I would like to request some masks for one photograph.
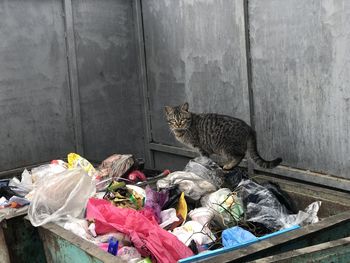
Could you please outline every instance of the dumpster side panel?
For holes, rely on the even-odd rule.
[[[350,178],[349,159],[348,154],[350,150],[350,91],[349,87],[350,77],[350,41],[348,30],[350,23],[350,2],[345,0],[333,1],[310,1],[296,0],[287,2],[272,0],[265,1],[250,0],[249,7],[250,40],[251,46],[253,86],[255,115],[258,138],[258,147],[264,157],[271,158],[281,154],[285,165],[298,168]]]
[[[343,213],[327,218],[316,224],[308,225],[296,230],[290,232],[284,235],[273,237],[267,240],[256,243],[248,247],[240,249],[197,262],[245,262],[289,251],[319,244],[347,237],[350,235],[350,212],[348,211]]]
[[[114,153],[132,153],[143,157],[144,142],[142,121],[141,100],[137,72],[138,64],[134,26],[133,1],[109,0],[94,1],[90,0],[78,0],[72,2],[78,73],[84,148],[86,157],[92,160],[99,161]]]
[[[4,233],[6,244],[2,249],[7,249],[11,262],[29,262],[44,263],[46,262],[45,255],[42,243],[37,229],[31,225],[29,221],[24,220],[24,216],[18,216],[3,220],[1,223],[1,228]]]
[[[120,263],[125,261],[104,251],[96,245],[92,243],[53,223],[48,223],[38,228],[41,239],[42,240],[46,256],[47,262],[65,263],[78,262],[86,262],[97,263],[102,262],[109,263],[107,262]]]
[[[179,145],[169,131],[164,115],[164,105],[176,105],[188,101],[192,112],[214,112],[236,116],[249,122],[249,105],[247,79],[247,74],[244,23],[243,1],[211,1],[207,0],[201,1],[190,1],[184,0],[178,1],[148,0],[142,2],[144,27],[146,58],[150,106],[150,111],[153,141],[166,144]]]
[[[74,150],[74,132],[71,111],[71,102],[68,75],[65,38],[64,33],[64,25],[62,1],[12,1],[6,0],[0,2],[0,14],[1,18],[0,35],[0,117],[1,121],[0,142],[0,171],[12,169],[46,161],[63,156],[68,152]]]
[[[46,257],[48,263],[62,263],[81,262],[98,263],[102,263],[103,261],[96,259],[89,255],[83,250],[78,247],[71,244],[67,241],[59,237],[54,237],[45,235],[42,240],[44,244]]]
[[[350,237],[332,241],[309,247],[299,249],[288,252],[281,254],[260,259],[252,262],[257,263],[267,263],[278,262],[301,263],[306,263],[310,262],[317,263],[326,263],[330,262],[337,263],[348,263],[350,256]]]
[[[10,257],[5,237],[4,232],[2,227],[0,227],[0,262],[6,263],[10,263]]]

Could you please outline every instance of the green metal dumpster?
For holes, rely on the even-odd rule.
[[[251,262],[260,263],[286,262],[291,263],[326,263],[330,262],[335,263],[348,263],[350,258],[350,237],[340,239],[327,242],[316,245],[295,250],[259,259]]]
[[[24,217],[27,211],[27,206],[20,209],[13,209],[5,208],[0,211],[0,263],[28,262],[43,263],[47,261],[46,260],[41,240],[38,233],[38,230],[31,225]]]
[[[350,205],[348,201],[350,197],[349,193],[342,192],[288,180],[280,179],[264,175],[258,175],[253,178],[259,182],[270,181],[278,183],[294,200],[298,209],[303,209],[311,202],[318,200],[322,201],[322,206],[318,214],[322,220],[320,222],[291,231],[245,247],[219,254],[212,253],[210,256],[204,256],[200,258],[195,258],[190,262],[246,262],[289,251],[301,249],[336,240],[350,236]],[[101,250],[96,246],[66,230],[55,224],[48,224],[38,228],[44,248],[47,262],[118,262],[118,258],[112,256]],[[325,250],[325,253],[334,253],[330,250]]]

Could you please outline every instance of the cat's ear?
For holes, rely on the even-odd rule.
[[[165,106],[164,109],[166,114],[170,114],[172,111],[172,107],[168,106]]]
[[[181,106],[181,110],[184,111],[186,111],[187,112],[189,108],[189,104],[186,102]]]

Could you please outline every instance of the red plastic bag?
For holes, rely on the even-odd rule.
[[[193,254],[191,250],[187,247],[173,235],[159,227],[159,225],[149,220],[137,211],[132,209],[115,207],[109,202],[105,200],[90,198],[87,207],[87,219],[95,220],[95,229],[97,234],[104,234],[115,230],[127,234],[142,256],[148,256],[153,255],[158,262],[176,262],[180,259],[192,256]]]

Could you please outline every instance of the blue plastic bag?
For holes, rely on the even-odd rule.
[[[225,248],[226,247],[232,247],[237,245],[255,240],[259,239],[258,238],[248,231],[243,229],[243,228],[236,226],[231,228],[227,229],[222,232],[222,242]]]

